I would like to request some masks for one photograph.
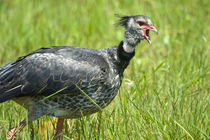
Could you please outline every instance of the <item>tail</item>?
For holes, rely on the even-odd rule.
[[[4,102],[13,98],[17,96],[21,93],[21,89],[22,85],[20,85],[18,80],[13,80],[16,78],[14,78],[16,74],[16,64],[15,66],[13,61],[12,63],[7,64],[1,68],[0,69],[0,103]]]
[[[18,86],[6,91],[3,91],[3,93],[0,89],[0,103],[7,101],[19,95],[16,93],[21,93],[21,87],[23,86],[20,85]]]

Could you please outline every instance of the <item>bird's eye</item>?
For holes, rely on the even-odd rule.
[[[145,24],[144,22],[140,21],[138,21],[138,24],[141,26]]]

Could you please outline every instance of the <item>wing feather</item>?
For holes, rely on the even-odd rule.
[[[99,52],[93,52],[89,49],[76,47],[53,47],[49,48],[43,48],[23,57],[21,57],[15,61],[10,63],[6,65],[0,69],[0,103],[15,97],[26,96],[37,96],[35,95],[47,96],[54,93],[59,90],[63,88],[68,87],[67,89],[61,92],[74,95],[78,90],[75,85],[87,83],[99,75],[101,67],[106,67],[107,65],[103,57],[96,54]],[[81,86],[86,87],[85,84]]]

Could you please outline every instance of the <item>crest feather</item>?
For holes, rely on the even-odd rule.
[[[128,22],[131,17],[132,16],[126,16],[114,15],[119,18],[119,19],[115,25],[117,26],[121,26],[126,27]]]

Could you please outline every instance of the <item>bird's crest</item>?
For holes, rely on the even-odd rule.
[[[117,14],[114,15],[119,18],[119,19],[115,25],[117,26],[121,26],[126,27],[129,20],[131,16],[121,16]]]

